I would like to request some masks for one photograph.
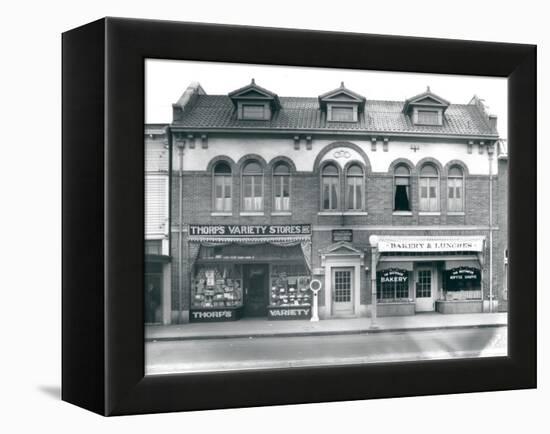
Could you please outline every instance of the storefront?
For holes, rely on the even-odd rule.
[[[311,292],[309,291],[311,255],[311,227],[307,224],[301,225],[189,225],[189,256],[192,264],[189,318],[191,322],[222,321],[231,321],[249,317],[261,317],[275,320],[280,319],[308,319],[311,315]]]
[[[373,295],[376,294],[376,315],[381,316],[411,315],[417,312],[425,312],[436,311],[442,313],[471,313],[483,311],[483,286],[482,279],[484,260],[484,236],[447,236],[409,237],[371,236],[371,245],[373,249],[372,266],[375,278],[373,284]]]

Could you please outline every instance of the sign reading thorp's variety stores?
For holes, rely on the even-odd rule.
[[[235,236],[239,237],[246,236],[281,236],[304,235],[311,235],[311,225],[307,224],[294,224],[272,225],[205,225],[191,224],[189,227],[189,236]]]

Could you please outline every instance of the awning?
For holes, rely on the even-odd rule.
[[[445,263],[445,270],[450,270],[456,268],[465,267],[469,267],[479,269],[480,265],[479,261],[475,260],[461,260],[457,258],[457,260],[446,260]]]
[[[376,271],[380,271],[394,268],[401,269],[409,271],[413,271],[413,262],[411,261],[396,261],[388,262],[390,261],[386,262],[380,262],[377,264]]]
[[[166,255],[149,254],[145,254],[145,261],[151,263],[167,263],[171,262],[171,257]]]
[[[274,262],[281,261],[293,263],[304,263],[305,261],[303,252],[301,246],[297,245],[286,247],[275,246],[270,244],[254,245],[226,244],[227,245],[215,246],[201,245],[197,258],[198,262],[221,262],[225,261],[234,262]]]
[[[378,251],[382,253],[387,252],[422,252],[426,253],[439,252],[482,252],[485,238],[485,236],[427,236],[423,237],[415,236],[378,236]]]

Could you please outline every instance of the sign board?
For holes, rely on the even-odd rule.
[[[378,242],[378,248],[379,252],[450,252],[459,251],[482,252],[483,248],[484,236],[472,237],[458,237],[379,237]]]
[[[230,308],[221,308],[217,309],[213,308],[208,308],[206,309],[191,309],[189,314],[189,318],[190,322],[204,322],[227,321],[233,321],[239,319],[240,315],[240,309]]]
[[[348,242],[352,242],[353,240],[353,230],[349,229],[334,229],[336,230],[332,230],[332,242],[342,242],[340,241]]]
[[[408,271],[394,268],[378,272],[379,283],[383,284],[386,283],[406,283],[408,280]]]
[[[481,273],[479,269],[471,267],[459,267],[451,269],[445,272],[446,282],[446,289],[449,291],[465,289],[471,289],[479,287],[481,283]]]
[[[275,320],[308,319],[311,317],[311,306],[289,306],[287,307],[268,307],[268,319]]]
[[[272,225],[209,225],[191,224],[189,227],[189,236],[193,236],[232,237],[269,237],[286,236],[311,235],[311,224],[294,224]]]

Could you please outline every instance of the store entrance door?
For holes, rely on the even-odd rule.
[[[433,284],[432,271],[432,267],[419,267],[416,271],[416,309],[415,307],[416,312],[421,312],[434,311],[435,306]]]
[[[332,268],[332,298],[333,302],[332,311],[334,316],[345,316],[354,314],[353,303],[354,290],[353,285],[353,268],[337,268]]]
[[[243,315],[247,317],[256,317],[267,316],[267,309],[268,281],[269,269],[267,264],[252,264],[250,265],[243,265],[243,276],[244,280],[243,284],[244,292],[244,302]]]

